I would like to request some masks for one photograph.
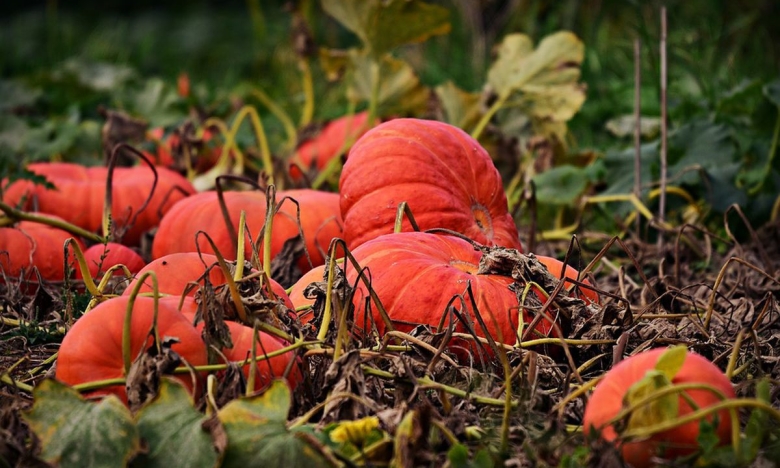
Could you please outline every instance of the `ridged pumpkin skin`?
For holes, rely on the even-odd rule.
[[[409,118],[399,118],[382,123],[369,131],[355,143],[343,168],[339,185],[341,213],[344,221],[344,237],[349,247],[354,248],[371,239],[392,232],[398,204],[407,202],[421,230],[445,228],[464,234],[482,245],[498,245],[522,250],[516,226],[509,212],[501,178],[488,153],[477,141],[458,128],[442,122]],[[404,220],[403,231],[411,230],[409,222]]]
[[[100,304],[79,319],[66,334],[59,349],[55,377],[62,382],[71,385],[125,376],[122,352],[122,331],[129,297],[116,297]],[[186,317],[176,307],[178,297],[162,298],[159,303],[157,320],[159,335],[179,338],[179,343],[173,344],[172,349],[194,366],[207,364],[207,351],[199,333]],[[133,309],[131,325],[131,356],[133,360],[152,343],[149,333],[154,318],[153,299],[148,297],[137,297]],[[128,402],[124,385],[118,385],[90,392],[90,396],[116,394],[122,401]],[[176,375],[189,390],[193,391],[192,377],[188,374]]]
[[[33,266],[37,268],[42,278],[49,281],[60,281],[64,279],[64,244],[66,240],[73,237],[69,232],[46,225],[28,221],[22,221],[14,226],[0,228],[0,268],[8,278],[18,278],[23,271],[25,279],[31,282],[37,282],[37,276],[32,273]],[[69,257],[70,263],[75,264],[75,258],[71,250]],[[85,248],[82,242],[76,238],[76,243],[83,249]]]
[[[310,283],[323,281],[323,278],[327,265],[320,265],[306,272],[290,289],[289,296],[296,309],[313,305],[314,300],[305,297],[303,292]],[[312,318],[309,316],[302,316],[301,319],[307,321]]]
[[[594,427],[601,430],[600,436],[607,441],[614,441],[617,435],[613,425],[605,426],[622,408],[623,398],[630,387],[645,376],[648,371],[654,369],[659,357],[668,350],[664,348],[656,348],[627,358],[612,368],[596,386],[588,401],[583,418],[583,429],[586,436],[592,432]],[[646,440],[624,443],[619,446],[625,461],[637,468],[654,466],[650,459],[657,454],[667,458],[675,458],[693,453],[698,448],[699,421],[693,421],[657,434]],[[732,384],[722,371],[713,363],[699,354],[688,351],[682,367],[672,381],[673,384],[697,383],[705,383],[718,389],[728,398],[736,398]],[[719,423],[715,431],[721,444],[728,444],[731,440],[731,419],[728,411],[723,410],[718,413]],[[717,396],[706,390],[688,390],[687,394],[701,408],[713,405],[721,401]],[[692,412],[690,405],[680,396],[678,414],[682,416]]]
[[[250,357],[253,339],[252,335],[253,329],[249,327],[236,322],[226,321],[233,343],[233,348],[222,350],[226,358],[231,361],[241,361]],[[257,362],[257,369],[253,391],[259,390],[270,384],[273,379],[282,377],[291,359],[295,359],[295,354],[291,352],[287,353]],[[258,356],[279,350],[289,345],[270,335],[258,330],[256,352]],[[299,367],[296,362],[292,367],[287,377],[287,381],[293,389],[301,382],[302,378]],[[245,376],[248,380],[251,364],[247,364],[241,368]]]
[[[204,273],[207,267],[214,265],[209,272],[209,280],[213,286],[224,285],[226,281],[221,269],[217,265],[218,261],[216,255],[206,254],[200,254],[193,252],[185,252],[167,255],[151,262],[139,271],[135,278],[137,278],[149,271],[154,271],[157,277],[159,293],[180,296],[191,283],[197,281]],[[288,307],[292,309],[293,305],[283,287],[274,280],[270,279],[271,287],[276,296]],[[152,280],[147,278],[138,293],[153,292]],[[138,280],[134,279],[125,290],[123,295],[130,295]],[[189,297],[195,295],[197,288],[193,287],[188,293]]]
[[[368,112],[364,111],[353,115],[343,116],[333,120],[325,125],[319,134],[301,144],[291,159],[290,174],[295,181],[301,177],[300,169],[307,170],[314,168],[321,172],[332,159],[339,155],[341,151],[347,152],[354,142],[368,130]]]
[[[33,205],[33,197],[37,198],[39,212],[57,216],[71,223],[90,231],[97,232],[101,227],[102,213],[108,169],[104,167],[88,167],[71,163],[33,163],[28,166],[29,171],[45,176],[57,189],[52,190],[25,180],[17,181],[7,187],[2,201],[15,206],[26,196],[24,208],[29,210]],[[134,224],[123,236],[122,243],[129,245],[138,245],[142,233],[158,225],[160,220],[158,212],[163,213],[187,195],[173,188],[178,187],[187,194],[194,194],[194,189],[186,178],[164,167],[157,167],[158,181],[151,201],[144,211],[139,214]],[[152,170],[145,166],[115,168],[113,183],[112,216],[113,222],[120,226],[125,226],[137,212],[149,195],[154,179]]]
[[[515,344],[519,311],[516,294],[509,289],[512,279],[502,275],[475,275],[482,254],[473,248],[471,244],[457,237],[416,232],[408,232],[381,236],[363,244],[353,251],[353,255],[360,265],[370,271],[371,284],[396,328],[407,332],[419,324],[438,325],[448,303],[452,297],[459,294],[464,295],[471,320],[479,336],[484,336],[466,294],[466,287],[470,281],[476,304],[491,336],[498,341],[509,344]],[[362,281],[358,283],[353,302],[356,307],[355,319],[358,327],[366,329],[363,320],[365,299],[368,295],[368,291]],[[536,326],[536,338],[553,335],[550,319],[542,319]],[[380,334],[384,333],[385,327],[380,315],[372,304],[373,319]],[[354,284],[358,273],[350,266],[346,272],[350,284]],[[530,312],[524,312],[523,323],[528,323],[534,318]],[[455,331],[466,332],[465,327],[460,322],[456,322]],[[452,302],[456,307],[460,307],[460,302]]]
[[[174,252],[196,252],[195,235],[200,230],[208,233],[223,256],[228,259],[235,259],[236,252],[222,216],[216,192],[210,191],[192,196],[173,207],[162,220],[153,244],[152,255],[156,259]],[[301,189],[277,192],[277,201],[288,195],[298,201],[301,211],[301,223],[314,267],[325,262],[322,252],[326,251],[332,238],[342,235],[337,194],[309,189]],[[237,233],[241,210],[246,212],[247,225],[253,239],[257,240],[265,222],[266,198],[262,192],[224,192],[225,204]],[[296,207],[292,201],[286,200],[274,218],[271,239],[271,252],[272,258],[281,252],[285,241],[298,235]],[[201,236],[199,242],[201,252],[214,253],[206,238]],[[303,273],[311,268],[304,256],[297,264]],[[251,252],[250,242],[245,240],[246,253]]]

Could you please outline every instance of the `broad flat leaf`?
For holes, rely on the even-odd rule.
[[[416,0],[323,0],[322,5],[325,12],[332,16],[348,29],[357,34],[371,54],[378,57],[401,45],[422,42],[434,35],[447,34],[450,29],[448,9]]]
[[[378,103],[380,115],[418,115],[425,110],[430,90],[421,84],[411,67],[406,62],[384,55],[379,63],[380,86]],[[356,50],[350,50],[351,63],[354,76],[348,91],[348,97],[355,102],[369,101],[371,97],[373,69],[374,60],[367,55]]]
[[[187,116],[183,113],[173,107],[180,99],[175,90],[171,87],[166,86],[165,82],[158,78],[152,78],[147,81],[142,89],[135,95],[130,98],[134,110],[136,114],[141,116],[148,121],[151,127],[165,127],[173,125],[183,120]]]
[[[452,81],[448,81],[443,84],[436,87],[435,92],[438,97],[444,112],[445,121],[450,124],[462,129],[470,128],[474,126],[480,118],[481,112],[480,102],[481,100],[481,93],[472,93],[459,89]]]
[[[654,399],[634,410],[629,417],[628,428],[632,429],[652,426],[677,417],[679,408],[679,396],[675,392],[662,397]],[[624,405],[631,405],[672,384],[663,371],[651,370],[643,378],[630,387],[624,398]]]
[[[219,459],[211,434],[203,427],[207,417],[193,407],[191,397],[180,383],[167,379],[162,379],[157,396],[152,402],[142,408],[136,415],[137,426],[141,436],[148,444],[148,452],[139,456],[134,462],[134,466],[155,468],[186,467],[202,467],[217,466]]]
[[[90,88],[96,91],[111,91],[116,89],[131,79],[136,74],[132,68],[125,66],[102,62],[92,62],[76,59],[69,59],[55,74],[65,73],[74,75],[83,86]]]
[[[42,89],[32,89],[19,82],[10,80],[0,80],[0,106],[0,113],[13,110],[13,109],[32,106],[42,94]]]
[[[534,176],[533,180],[536,186],[536,196],[539,203],[545,203],[561,205],[567,205],[573,203],[584,191],[588,185],[589,181],[585,169],[570,165],[564,164],[550,169]]]
[[[11,150],[16,152],[22,149],[24,142],[25,136],[29,128],[28,124],[22,119],[13,115],[0,115],[0,146],[6,146]]]
[[[285,381],[275,381],[266,392],[259,396],[234,400],[229,403],[219,411],[218,417],[227,432],[228,442],[222,466],[226,468],[245,468],[255,466],[298,466],[310,468],[330,466],[324,457],[308,443],[302,430],[288,430],[286,425],[290,402],[290,391]]]
[[[574,34],[567,32],[558,32],[544,38],[534,51],[532,41],[528,36],[521,34],[511,34],[506,36],[498,48],[498,57],[491,67],[488,74],[488,82],[499,95],[508,95],[517,91],[525,93],[554,95],[557,87],[561,93],[569,93],[573,84],[577,82],[580,76],[580,66],[584,58],[584,45]]]
[[[780,80],[776,80],[766,84],[763,88],[763,92],[767,99],[771,102],[776,106],[780,107]]]
[[[635,119],[633,115],[627,114],[611,119],[605,124],[605,128],[614,135],[621,138],[633,137],[636,127]],[[658,136],[660,129],[660,118],[656,117],[640,116],[640,120],[639,124],[641,137],[650,139]]]
[[[656,370],[664,374],[669,381],[672,381],[683,366],[684,363],[687,356],[687,348],[681,344],[670,348],[661,354],[655,366]]]
[[[477,451],[472,461],[469,458],[469,452],[467,447],[463,444],[457,443],[448,451],[447,455],[451,468],[491,468],[496,466],[489,453],[486,449],[481,449]]]
[[[577,83],[566,83],[553,86],[541,85],[527,85],[518,99],[509,102],[507,106],[515,106],[523,110],[528,114],[538,119],[547,119],[557,122],[564,122],[570,120],[582,106],[585,100],[585,86]]]
[[[45,380],[35,388],[33,393],[35,401],[31,410],[25,413],[23,417],[40,440],[42,447],[41,457],[48,462],[63,467],[115,467],[126,466],[128,462],[141,448],[138,430],[127,407],[116,397],[111,395],[97,402],[87,401],[71,388],[54,380]]]
[[[55,155],[62,154],[73,146],[78,136],[79,130],[78,124],[68,121],[58,121],[48,120],[41,127],[31,128],[26,132],[21,151],[26,156],[33,160],[41,160],[48,159]]]

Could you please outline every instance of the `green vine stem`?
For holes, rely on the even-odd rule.
[[[241,280],[243,276],[244,265],[245,261],[245,244],[244,240],[246,227],[246,214],[245,210],[241,210],[239,220],[239,230],[237,236],[236,268],[232,279],[237,282]]]
[[[369,103],[367,122],[372,122],[377,118],[378,114],[379,99],[381,86],[381,63],[377,57],[371,61],[371,97]]]
[[[246,388],[246,396],[250,396],[254,391],[257,371],[258,367],[257,356],[258,330],[257,325],[258,321],[255,320],[252,327],[253,331],[250,352],[250,368]]]
[[[289,149],[291,150],[295,147],[297,140],[297,133],[296,128],[292,120],[282,107],[277,104],[273,99],[269,97],[266,93],[259,89],[252,89],[251,94],[259,100],[262,104],[266,106],[271,113],[281,122],[287,136],[287,144]]]
[[[302,87],[304,92],[304,106],[302,112],[299,126],[304,127],[310,124],[314,114],[314,110],[315,106],[314,101],[314,88],[311,70],[308,61],[306,57],[300,57],[298,61],[299,68],[301,72]]]
[[[416,382],[421,386],[433,389],[441,390],[447,393],[467,400],[476,403],[492,406],[505,407],[506,400],[487,397],[471,394],[470,392],[437,382],[427,377],[417,377]],[[360,366],[366,374],[389,380],[398,380],[398,376],[392,373],[365,365]],[[510,404],[512,408],[517,407],[519,402],[513,399]]]
[[[80,272],[81,272],[86,289],[94,297],[98,297],[102,296],[102,291],[96,286],[89,270],[88,265],[83,252],[81,248],[74,238],[70,237],[64,243],[64,247],[65,259],[68,256],[69,248],[73,249],[74,256],[76,257]]]
[[[262,235],[263,235],[263,270],[268,277],[271,278],[271,244],[273,229],[273,220],[277,210],[276,203],[276,190],[275,186],[271,184],[266,188],[266,217]]]
[[[151,278],[154,302],[153,309],[153,314],[152,329],[154,337],[154,342],[159,353],[160,349],[160,339],[157,324],[157,320],[159,309],[159,292],[157,276],[154,271],[147,271],[139,277],[129,296],[125,315],[122,333],[122,353],[125,375],[127,375],[132,364],[131,347],[132,316],[134,304],[137,297],[147,278]]]
[[[328,163],[321,172],[318,173],[310,186],[314,189],[318,189],[341,167],[342,163],[341,158],[333,157]],[[345,116],[354,116],[356,109],[355,103],[350,100]],[[337,154],[343,154],[349,144],[350,145],[355,142],[345,139],[339,148]],[[367,120],[365,125],[369,125],[374,120]]]
[[[6,216],[14,222],[21,221],[29,221],[50,226],[56,228],[61,229],[71,234],[96,243],[104,243],[106,239],[97,234],[67,222],[61,219],[51,217],[39,214],[29,213],[12,207],[4,202],[0,201],[0,211],[4,212]]]

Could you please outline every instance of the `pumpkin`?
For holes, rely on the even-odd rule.
[[[63,230],[39,223],[28,221],[22,221],[13,226],[0,228],[0,268],[5,276],[12,278],[22,278],[28,282],[37,283],[37,276],[32,272],[33,268],[37,269],[43,279],[49,281],[60,281],[64,279],[64,245],[67,239],[74,236]],[[69,254],[69,260],[75,265],[75,258],[71,250]],[[83,249],[83,243],[74,237],[76,243]]]
[[[578,271],[570,265],[566,265],[565,275],[562,276],[563,268],[563,262],[552,257],[536,255],[537,260],[545,266],[553,277],[560,279],[563,277],[575,280],[578,278]],[[579,288],[579,293],[578,297],[584,301],[599,304],[599,297],[597,292],[590,289],[583,288]],[[590,285],[592,284],[587,279],[581,278],[580,281],[585,284]],[[572,289],[572,284],[567,282],[564,286],[567,289]]]
[[[407,202],[420,229],[445,228],[464,234],[481,245],[498,245],[522,250],[516,225],[509,212],[501,178],[488,153],[470,136],[458,128],[442,122],[409,118],[400,118],[385,122],[371,129],[357,141],[350,151],[339,181],[340,205],[344,226],[344,237],[350,250],[379,235],[392,232],[398,205],[402,202]],[[407,232],[412,227],[405,219],[401,228]]]
[[[173,207],[162,220],[154,241],[152,251],[153,259],[173,253],[198,251],[195,239],[198,230],[208,233],[223,256],[234,260],[236,254],[232,239],[223,219],[216,192],[210,191],[192,196]],[[300,206],[301,227],[305,236],[307,248],[314,266],[324,263],[324,254],[332,238],[341,235],[341,228],[337,194],[309,189],[279,191],[277,201],[287,196],[296,200]],[[237,233],[241,210],[246,212],[247,226],[254,240],[258,239],[265,223],[266,211],[266,198],[264,193],[252,191],[229,191],[223,193],[226,207]],[[271,238],[271,252],[272,258],[282,251],[285,241],[298,235],[299,231],[295,204],[288,199],[274,217]],[[213,248],[202,235],[198,241],[201,252],[214,253]],[[304,256],[298,259],[297,266],[303,272],[310,270],[309,262]],[[245,245],[247,256],[251,251],[251,246],[247,238]]]
[[[180,296],[189,285],[198,280],[205,272],[207,267],[211,267],[209,271],[209,281],[215,287],[226,283],[225,277],[218,265],[217,256],[210,254],[200,254],[193,252],[186,252],[167,255],[151,262],[139,271],[136,276],[140,277],[148,271],[155,271],[158,283],[158,293]],[[284,288],[276,281],[269,279],[272,291],[288,308],[294,308]],[[152,280],[148,277],[140,288],[138,293],[153,292]],[[124,295],[130,295],[138,280],[134,279],[124,291]],[[187,295],[194,296],[198,288],[191,288]]]
[[[324,281],[323,280],[324,275],[327,265],[320,265],[306,272],[289,290],[289,296],[291,301],[296,309],[309,308],[315,301],[304,296],[304,291],[311,283]],[[302,316],[302,320],[308,321],[310,317],[306,319]]]
[[[657,348],[630,356],[613,367],[599,382],[588,400],[583,419],[583,428],[586,435],[596,432],[605,440],[611,442],[616,441],[618,436],[614,426],[608,423],[623,408],[624,398],[631,387],[645,377],[647,372],[655,369],[660,357],[666,352],[667,348]],[[655,434],[647,439],[619,443],[619,448],[626,462],[637,468],[653,466],[652,458],[657,455],[666,458],[674,458],[692,454],[697,450],[700,421],[692,421],[683,425]],[[681,367],[671,380],[671,384],[701,383],[710,385],[720,391],[728,398],[736,398],[732,384],[723,372],[713,363],[701,355],[691,352],[687,352]],[[687,397],[700,408],[705,408],[722,401],[717,395],[704,389],[686,390]],[[727,410],[718,411],[718,424],[714,431],[720,444],[728,444],[731,440],[731,417]],[[688,401],[680,395],[678,399],[678,415],[683,416],[693,411]],[[711,416],[707,418],[712,423]]]
[[[66,384],[73,385],[101,380],[125,377],[125,372],[122,351],[123,328],[129,297],[119,296],[101,303],[92,310],[78,319],[66,334],[59,349],[55,377]],[[158,307],[157,326],[160,337],[176,337],[180,342],[172,344],[172,349],[193,366],[207,365],[207,351],[199,333],[186,317],[177,309],[178,297],[161,298]],[[154,313],[154,299],[149,297],[136,297],[132,310],[130,347],[132,360],[149,348],[153,343],[149,333],[152,325]],[[124,385],[116,385],[89,392],[90,397],[113,394],[126,403],[127,397]],[[195,391],[191,374],[182,374],[176,376],[191,392]]]
[[[231,321],[226,321],[233,343],[233,348],[221,350],[229,361],[242,361],[250,357],[253,341],[253,328]],[[252,391],[260,390],[270,384],[272,380],[283,376],[289,364],[290,360],[296,357],[292,351],[287,353],[267,359],[258,361],[254,387]],[[275,337],[258,330],[256,352],[258,356],[282,349],[288,345]],[[287,375],[287,380],[293,390],[302,379],[297,362],[292,367]],[[243,375],[248,379],[251,363],[242,367]]]
[[[290,174],[293,180],[298,180],[302,177],[301,170],[308,171],[315,169],[319,172],[323,171],[330,162],[340,154],[347,152],[352,144],[368,130],[368,112],[364,111],[352,115],[348,115],[337,118],[323,126],[319,134],[301,144],[291,158],[290,163]]]
[[[142,257],[134,250],[125,245],[113,242],[109,242],[105,244],[95,244],[84,251],[84,256],[92,278],[98,278],[112,267],[118,265],[123,265],[133,274],[138,273],[146,264]],[[123,269],[118,269],[113,272],[113,276],[120,276],[124,275]],[[80,269],[76,269],[76,278],[83,278]]]
[[[180,163],[174,158],[174,153],[180,151],[181,141],[181,137],[179,133],[174,132],[166,136],[164,128],[160,127],[155,127],[147,132],[147,138],[157,143],[155,153],[143,152],[155,165],[176,169],[178,164],[182,164],[182,169],[184,168],[183,163]],[[222,150],[222,146],[215,146],[211,140],[213,139],[213,134],[210,130],[206,129],[203,131],[201,143],[195,142],[199,151],[194,155],[194,165],[193,169],[198,173],[204,172],[214,166],[221,155]]]
[[[478,336],[485,336],[476,318],[465,288],[470,283],[476,305],[489,333],[495,340],[510,344],[515,344],[520,316],[517,295],[508,288],[513,281],[510,277],[491,274],[476,274],[482,254],[468,242],[457,237],[417,232],[408,232],[380,236],[357,247],[352,253],[361,267],[368,269],[372,287],[385,308],[395,328],[402,331],[408,331],[421,324],[437,327],[452,297],[461,294],[465,299],[465,307],[458,301],[452,302],[455,307],[461,309],[473,324]],[[363,330],[367,329],[365,321],[365,299],[370,296],[364,282],[359,281],[354,296],[356,325]],[[549,311],[547,316],[538,322],[531,339],[554,335],[551,316]],[[376,307],[372,304],[372,318],[380,334],[384,333],[385,325]],[[346,276],[350,284],[355,284],[357,273],[354,268],[348,267]],[[531,311],[524,311],[522,317],[525,324],[534,319]],[[459,321],[455,323],[455,332],[466,332],[465,326]]]
[[[28,166],[29,170],[48,179],[57,188],[49,189],[26,180],[16,181],[5,188],[2,201],[15,206],[24,199],[23,209],[31,209],[37,200],[38,211],[57,216],[84,229],[95,232],[101,228],[106,182],[108,171],[107,167],[87,167],[72,163],[33,163]],[[157,167],[158,181],[150,202],[142,212],[137,212],[149,195],[155,177],[150,168],[142,166],[132,167],[118,167],[114,169],[112,199],[112,219],[115,224],[127,229],[122,239],[124,244],[137,245],[142,234],[157,225],[160,219],[159,213],[164,213],[178,201],[195,191],[192,185],[182,175],[162,167]],[[132,220],[133,226],[127,226]]]

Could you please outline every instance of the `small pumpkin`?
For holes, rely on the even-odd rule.
[[[0,268],[5,275],[10,278],[21,278],[28,282],[37,283],[37,277],[33,272],[33,268],[37,269],[43,279],[49,281],[62,281],[64,277],[64,243],[74,236],[63,230],[39,223],[28,221],[21,221],[14,226],[0,227]],[[72,265],[76,263],[72,250],[68,255]],[[74,238],[76,243],[83,249],[84,245],[78,238]]]
[[[113,242],[109,242],[105,244],[96,244],[88,248],[84,252],[84,256],[92,278],[98,278],[112,267],[118,265],[123,265],[133,274],[138,273],[146,264],[142,257],[133,249],[125,245]],[[121,268],[113,272],[113,276],[121,276],[125,274]],[[76,277],[81,279],[82,275],[80,269],[76,269]]]
[[[16,181],[4,188],[3,201],[11,205],[17,205],[24,201],[22,208],[28,210],[37,205],[39,212],[56,216],[87,230],[97,232],[101,227],[108,169],[104,167],[89,167],[72,163],[45,163],[28,164],[28,170],[45,177],[56,187],[51,190],[27,180]],[[127,229],[122,238],[124,244],[137,246],[143,233],[158,225],[161,213],[166,213],[176,202],[195,192],[189,181],[181,175],[164,167],[157,167],[158,181],[150,202],[144,210],[138,211],[149,196],[155,177],[151,169],[145,166],[115,168],[113,180],[112,219],[114,223]],[[132,221],[132,226],[127,225]]]
[[[625,462],[637,468],[654,466],[653,457],[676,458],[692,454],[699,448],[698,437],[701,426],[699,421],[692,421],[665,431],[656,433],[649,438],[632,441],[619,441],[616,429],[610,422],[623,407],[625,398],[632,387],[643,380],[649,372],[657,372],[656,367],[662,356],[668,352],[668,348],[655,348],[626,358],[610,369],[598,383],[588,400],[583,419],[583,428],[585,435],[596,433],[604,440],[617,443]],[[732,384],[723,372],[708,359],[696,353],[687,351],[682,365],[670,380],[672,385],[695,383],[707,384],[718,390],[727,398],[737,398]],[[722,401],[715,393],[704,389],[685,390],[686,397],[679,395],[677,403],[677,416],[684,416],[693,412],[691,401],[699,408],[705,408]],[[717,412],[718,423],[714,432],[720,446],[731,442],[731,417],[728,409]],[[715,420],[712,415],[707,417],[708,422]],[[632,419],[627,424],[632,429]]]
[[[209,266],[209,281],[214,286],[219,286],[225,284],[226,280],[222,271],[218,266],[217,256],[210,254],[199,254],[195,252],[184,252],[167,255],[151,262],[138,272],[137,277],[141,277],[145,272],[154,271],[157,277],[159,293],[179,296],[194,282],[199,281]],[[272,291],[288,308],[294,308],[285,289],[273,279],[269,279]],[[148,277],[140,288],[138,293],[153,292],[153,282]],[[134,279],[124,291],[124,295],[129,295],[134,288],[138,280]],[[197,291],[197,288],[191,288],[187,295],[194,296]]]
[[[402,202],[407,202],[420,229],[445,228],[464,234],[481,245],[496,245],[522,250],[514,220],[509,212],[501,178],[488,153],[480,144],[461,129],[442,122],[410,118],[400,118],[385,122],[371,129],[357,141],[350,151],[339,181],[340,206],[344,224],[344,238],[350,250],[373,238],[392,232],[398,205]],[[405,219],[402,226],[403,231],[411,230],[410,223]]]
[[[366,132],[371,127],[368,123],[368,112],[364,111],[352,115],[348,115],[337,118],[323,126],[319,134],[301,144],[290,159],[290,174],[293,180],[298,180],[302,177],[301,170],[308,171],[315,170],[320,173],[337,156],[348,151],[352,144]]]
[[[201,252],[214,253],[212,247],[204,237],[200,238],[197,245],[195,239],[199,230],[208,233],[221,253],[227,259],[235,259],[235,250],[231,234],[226,227],[216,192],[210,191],[192,196],[173,207],[162,220],[154,241],[152,251],[153,258],[158,258],[172,253],[197,251],[199,244]],[[324,254],[332,238],[341,235],[341,227],[337,194],[309,189],[301,189],[277,192],[277,200],[289,197],[297,201],[300,207],[301,228],[304,233],[307,248],[314,266],[324,263]],[[257,240],[265,223],[266,211],[266,197],[264,193],[253,191],[228,191],[223,193],[226,208],[237,233],[241,210],[246,212],[246,221],[253,240]],[[296,205],[287,199],[274,217],[271,238],[271,257],[280,253],[286,241],[299,235]],[[309,262],[303,255],[296,263],[299,269],[303,272],[310,270]],[[247,256],[252,248],[247,238],[245,245]]]
[[[119,296],[101,303],[92,310],[78,319],[66,334],[59,349],[55,375],[56,379],[70,385],[124,377],[125,373],[122,351],[123,328],[129,297]],[[193,366],[207,365],[207,351],[199,333],[186,317],[177,309],[178,297],[160,298],[158,307],[157,324],[159,337],[175,337],[180,341],[172,345],[172,349]],[[149,297],[136,297],[132,310],[130,345],[130,355],[133,360],[153,344],[150,335],[154,314],[154,299]],[[126,403],[127,395],[124,385],[116,385],[89,392],[92,397],[114,394]],[[175,376],[193,393],[196,389],[189,374]]]

